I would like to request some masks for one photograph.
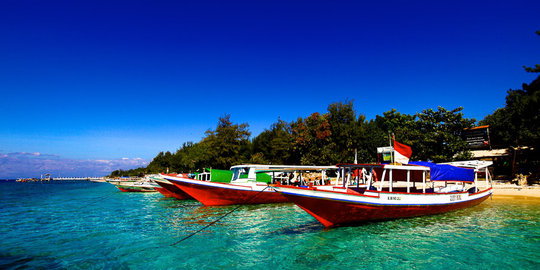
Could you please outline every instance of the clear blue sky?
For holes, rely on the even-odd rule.
[[[536,75],[525,72],[522,67],[540,63],[540,37],[534,33],[540,29],[540,1],[325,1],[70,1],[3,0],[0,4],[0,100],[2,116],[0,120],[0,156],[12,153],[37,153],[69,159],[102,160],[142,158],[149,161],[160,151],[174,151],[187,141],[199,141],[207,129],[214,129],[220,116],[230,113],[233,123],[249,123],[253,138],[279,118],[289,121],[317,112],[325,112],[328,105],[336,101],[354,100],[357,112],[371,119],[393,108],[403,113],[413,114],[424,109],[440,106],[451,109],[462,105],[466,117],[480,120],[504,104],[507,89],[520,89],[522,83],[532,81]]]

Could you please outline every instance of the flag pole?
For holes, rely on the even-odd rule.
[[[391,164],[395,163],[394,162],[394,157],[395,153],[394,153],[395,151],[394,146],[392,142],[392,140],[394,137],[394,133],[392,133],[392,138],[390,138],[390,134],[389,133],[389,138],[390,146],[392,147],[393,151],[391,153]]]
[[[395,164],[395,150],[396,152],[395,147],[395,135],[396,134],[392,133],[392,146],[394,150],[393,152],[393,156],[394,158],[392,163]]]

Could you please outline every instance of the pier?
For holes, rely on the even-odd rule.
[[[104,178],[102,177],[55,177],[51,179],[53,180],[64,181],[85,181],[98,180]]]

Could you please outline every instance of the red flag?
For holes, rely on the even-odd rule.
[[[394,150],[395,162],[398,162],[403,164],[407,164],[412,154],[412,150],[411,147],[404,144],[402,144],[394,140]]]

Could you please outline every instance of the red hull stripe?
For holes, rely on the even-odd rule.
[[[121,187],[117,186],[117,188],[123,192],[154,192],[157,190],[153,189],[152,190],[142,189],[133,188]]]
[[[406,206],[431,206],[442,205],[457,204],[462,203],[462,201],[441,203],[437,204],[432,203],[418,204],[406,204],[408,205],[400,204],[379,203],[371,202],[362,202],[351,200],[342,199],[338,199],[332,198],[334,199],[316,197],[316,196],[303,195],[291,194],[285,192],[281,193],[288,198],[288,195],[292,196],[296,196],[310,198],[322,200],[330,200],[338,202],[345,203],[361,205],[383,206],[391,206],[395,207]]]
[[[256,190],[246,190],[234,189],[234,185],[230,185],[226,187],[220,186],[213,186],[201,184],[191,183],[169,179],[169,181],[181,189],[206,206],[234,205],[237,204],[253,204],[276,203],[288,202],[288,200],[281,194],[272,190],[266,190],[261,192]]]
[[[169,184],[164,182],[159,181],[155,181],[158,185],[169,193],[169,197],[173,197],[180,200],[190,199],[194,199],[190,195],[185,192],[173,184]],[[164,195],[168,198],[168,196],[162,193]]]
[[[339,202],[355,204],[372,205],[397,206],[405,206],[402,204],[377,203],[373,202],[360,202],[356,200],[350,200],[334,198],[321,198],[317,196],[304,195],[300,195],[295,193],[290,193],[286,191],[281,191],[282,194],[287,197],[287,195],[302,197],[310,197],[315,199],[326,200],[330,200]],[[427,196],[436,196],[452,194],[452,195],[457,194],[463,194],[468,192],[443,193],[424,194],[422,193],[405,193],[397,192],[393,193],[389,192],[383,192],[390,194],[407,194]],[[458,201],[454,202],[446,202],[438,204],[429,203],[421,204],[408,204],[408,206],[429,206],[447,204],[456,204],[464,202],[462,201]],[[368,195],[360,194],[354,196],[359,197],[364,197],[379,198],[379,196],[374,196]],[[469,195],[477,195],[483,193],[487,193],[491,188],[478,192]],[[345,194],[343,192],[327,191],[323,191],[325,192],[341,194]],[[490,194],[486,194],[482,196],[486,196]],[[376,190],[371,192],[377,192]],[[306,189],[304,188],[298,188],[301,189]],[[382,191],[378,193],[383,193]]]
[[[356,223],[366,221],[391,219],[411,217],[436,214],[447,212],[476,205],[480,203],[489,197],[490,193],[487,193],[481,197],[471,200],[455,203],[451,203],[432,205],[385,205],[373,203],[362,203],[339,200],[317,198],[309,196],[302,196],[295,194],[289,194],[283,193],[285,197],[296,204],[314,217],[326,227],[330,227]]]
[[[160,193],[166,197],[173,197],[171,193],[165,189],[161,187],[154,187],[154,189],[155,189]]]

